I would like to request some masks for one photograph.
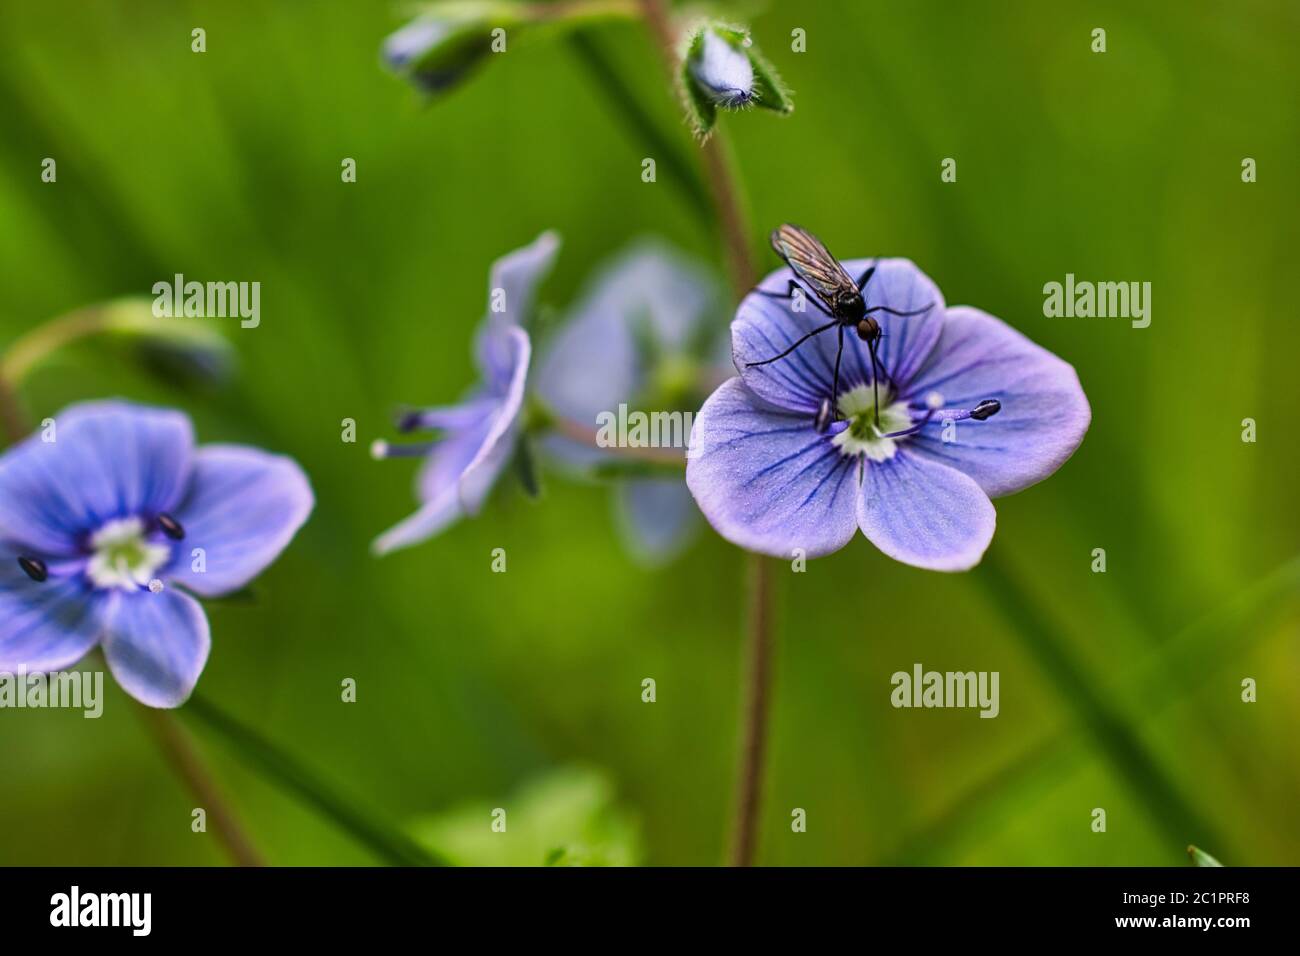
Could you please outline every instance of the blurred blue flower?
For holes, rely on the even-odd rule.
[[[535,389],[549,411],[594,431],[600,414],[616,412],[622,403],[641,411],[687,412],[696,408],[710,387],[725,375],[727,345],[725,329],[714,323],[721,303],[717,288],[707,271],[658,242],[641,241],[601,268],[563,328],[553,337],[538,365]],[[616,517],[630,551],[644,563],[659,563],[674,557],[687,543],[698,522],[697,512],[682,477],[643,477],[620,481],[615,492]],[[588,470],[617,455],[552,432],[542,440],[543,448],[554,458],[579,470]]]
[[[99,644],[118,683],[137,700],[152,707],[176,707],[187,699],[205,666],[210,644],[209,625],[201,605],[190,594],[211,598],[240,589],[278,557],[308,517],[315,503],[306,476],[294,461],[249,447],[218,444],[195,448],[191,423],[183,413],[111,401],[73,405],[55,418],[53,426],[0,456],[0,670],[36,673],[68,668]]]
[[[996,318],[972,307],[946,307],[938,287],[908,260],[880,259],[864,293],[868,309],[884,305],[903,312],[934,305],[920,315],[902,317],[875,312],[882,331],[879,423],[868,346],[854,334],[843,335],[844,351],[835,403],[842,418],[821,434],[813,423],[832,387],[838,340],[834,329],[812,338],[783,361],[748,366],[777,354],[826,321],[823,313],[812,307],[796,309],[785,295],[794,273],[787,267],[773,272],[742,302],[732,325],[733,356],[741,377],[728,380],[708,399],[698,416],[686,481],[708,520],[723,537],[749,550],[789,558],[797,547],[810,557],[837,551],[860,529],[882,552],[904,563],[935,570],[960,571],[978,564],[994,533],[995,512],[989,498],[1011,494],[1048,477],[1074,453],[1090,424],[1090,408],[1073,367]],[[860,276],[874,260],[845,261],[849,275]]]
[[[462,517],[476,514],[515,449],[531,355],[531,341],[522,324],[533,307],[536,289],[549,271],[560,246],[557,234],[546,231],[532,243],[497,260],[490,269],[489,310],[477,333],[474,352],[483,381],[463,400],[455,405],[425,409],[403,415],[398,426],[401,431],[431,430],[442,433],[439,439],[418,444],[394,445],[379,440],[371,450],[376,459],[419,456],[425,459],[415,481],[420,509],[375,540],[373,550],[380,555],[424,541]]]
[[[416,87],[426,93],[438,93],[452,88],[489,55],[489,23],[469,9],[464,15],[430,15],[417,18],[388,36],[384,41],[381,54],[385,64],[392,73],[404,76]]]

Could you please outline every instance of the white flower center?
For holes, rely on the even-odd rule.
[[[905,439],[884,437],[890,433],[907,429],[914,423],[905,402],[891,402],[887,391],[882,391],[878,426],[876,420],[876,407],[872,386],[861,384],[839,396],[837,408],[850,425],[831,440],[847,456],[865,455],[870,461],[881,462],[891,459],[896,454],[898,442]]]
[[[150,585],[156,573],[170,558],[171,550],[167,545],[145,539],[144,526],[140,519],[134,517],[109,521],[93,535],[90,542],[94,552],[87,566],[87,575],[95,586],[102,589],[117,588],[133,592]]]

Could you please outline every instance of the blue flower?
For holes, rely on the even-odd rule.
[[[72,406],[56,417],[51,427],[0,456],[0,671],[50,672],[72,666],[98,644],[120,686],[139,701],[153,707],[176,707],[187,699],[207,662],[210,640],[207,616],[194,596],[215,597],[242,588],[277,557],[308,517],[315,501],[305,475],[294,461],[245,446],[211,445],[195,448],[191,423],[183,413],[104,400]]]
[[[549,411],[594,431],[599,414],[616,413],[621,403],[640,411],[686,412],[697,407],[711,385],[700,386],[703,378],[719,381],[727,352],[725,330],[714,324],[720,303],[717,287],[705,270],[659,243],[643,240],[617,257],[598,273],[566,324],[554,337],[538,364],[535,389]],[[618,525],[632,554],[647,564],[661,563],[675,556],[688,542],[698,523],[697,511],[682,477],[631,478],[618,484],[615,497]],[[612,453],[554,432],[543,440],[543,449],[564,463],[583,470],[609,460]]]
[[[709,398],[697,417],[686,480],[705,516],[724,538],[748,549],[785,558],[800,548],[808,558],[837,551],[860,531],[886,555],[918,567],[946,571],[966,570],[979,562],[993,535],[996,515],[990,498],[1012,494],[1054,473],[1079,447],[1092,416],[1074,368],[998,319],[970,306],[947,307],[937,286],[907,259],[882,259],[864,292],[867,306],[880,325],[881,378],[875,383],[868,348],[852,330],[844,336],[838,395],[831,396],[838,342],[835,328],[816,336],[781,361],[753,365],[779,353],[827,320],[805,297],[798,310],[785,295],[793,275],[788,267],[772,273],[741,304],[732,326],[733,357],[742,377],[729,380]],[[823,432],[815,427],[821,403],[830,396],[841,417]],[[849,276],[860,276],[874,260],[845,261]],[[902,318],[876,310],[883,305],[902,312],[926,308],[922,314]]]
[[[379,440],[371,452],[378,459],[415,456],[425,458],[415,483],[420,509],[375,540],[373,550],[380,555],[424,541],[445,529],[459,518],[477,513],[515,448],[531,355],[531,339],[521,324],[532,308],[536,289],[549,270],[559,249],[558,235],[547,231],[531,244],[497,260],[492,266],[489,286],[490,308],[477,333],[474,353],[483,381],[459,404],[421,410],[403,415],[398,425],[401,431],[431,430],[442,433],[438,440],[410,445],[393,445]]]

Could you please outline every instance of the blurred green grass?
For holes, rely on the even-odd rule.
[[[1289,434],[1299,333],[1290,286],[1297,240],[1296,7],[1094,3],[1086,12],[1027,2],[774,5],[752,21],[756,37],[796,92],[796,113],[725,117],[755,222],[755,248],[772,224],[790,219],[812,228],[845,257],[905,254],[930,273],[951,303],[975,303],[1013,324],[1078,367],[1095,422],[1080,451],[1054,479],[1000,503],[993,551],[1056,626],[1080,677],[1112,700],[1127,727],[1227,845],[1210,847],[1199,833],[1173,843],[1094,738],[1079,732],[1077,704],[1041,670],[978,577],[929,574],[891,563],[861,540],[801,575],[780,575],[776,704],[760,860],[781,863],[1185,864],[1186,843],[1232,864],[1294,864],[1300,849],[1300,606],[1293,586],[1201,641],[1171,640],[1300,552],[1300,513],[1293,501],[1300,446]],[[679,563],[648,573],[619,549],[606,493],[551,479],[539,506],[506,486],[480,520],[463,523],[424,547],[376,561],[367,542],[410,509],[410,469],[366,457],[368,441],[387,434],[391,409],[452,399],[471,379],[470,334],[483,309],[487,263],[548,227],[566,240],[546,301],[563,305],[610,250],[647,231],[720,265],[713,238],[664,176],[640,182],[643,151],[612,119],[588,75],[564,44],[520,48],[498,59],[447,101],[426,108],[378,66],[378,43],[400,20],[388,3],[52,3],[0,7],[0,344],[62,311],[151,286],[174,273],[263,283],[263,325],[247,331],[229,322],[240,375],[228,391],[192,397],[162,386],[87,345],[32,379],[24,397],[42,416],[83,397],[117,394],[186,407],[204,440],[252,441],[296,456],[312,476],[319,508],[306,530],[262,582],[259,604],[212,609],[213,651],[203,693],[397,820],[409,820],[469,803],[497,804],[548,768],[576,762],[605,768],[640,821],[650,863],[711,864],[722,856],[734,761],[740,659],[741,556],[709,533]],[[222,859],[190,826],[190,799],[175,784],[114,688],[104,716],[0,712],[0,863],[209,863]],[[254,835],[276,863],[369,862],[368,854],[205,741]],[[985,721],[969,712],[892,710],[888,675],[919,660],[930,668],[1000,670],[1003,712]],[[1044,319],[1041,286],[1072,271],[1080,278],[1151,281],[1154,321]],[[649,44],[633,25],[604,28],[597,38],[672,132],[678,113]],[[1238,684],[1247,675],[1260,681],[1259,703],[1241,704]],[[505,547],[509,573],[489,574],[490,549]],[[1106,27],[1109,52],[1089,52],[1089,30]],[[41,184],[40,159],[58,160],[58,184]],[[640,679],[658,680],[658,703],[640,703]],[[808,31],[808,53],[789,52],[789,30]],[[1242,444],[1239,421],[1259,421],[1259,443]],[[358,703],[340,703],[339,681],[358,680]],[[941,158],[958,159],[958,182],[942,185]],[[1239,180],[1241,158],[1259,161],[1259,182]],[[1092,807],[1106,807],[1109,832],[1089,830]],[[791,807],[808,810],[808,832],[793,835]],[[340,420],[359,422],[360,441],[340,442]],[[208,52],[189,52],[190,29],[203,26]],[[355,157],[359,181],[338,180],[343,157]],[[1109,555],[1106,575],[1088,570],[1094,547]]]

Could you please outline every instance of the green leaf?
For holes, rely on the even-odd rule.
[[[1081,723],[1091,732],[1102,753],[1128,785],[1134,797],[1143,803],[1152,823],[1171,835],[1178,833],[1213,834],[1214,828],[1204,819],[1144,741],[1133,731],[1133,722],[1125,718],[1111,698],[1090,677],[1038,601],[1028,595],[1019,577],[1002,563],[996,550],[987,554],[972,576],[986,598],[998,608],[1011,626],[1010,631],[1055,686],[1062,700],[1073,708]]]
[[[689,122],[695,135],[702,140],[707,139],[716,123],[717,107],[703,89],[697,84],[691,70],[691,63],[698,55],[703,42],[703,28],[699,28],[690,36],[680,60],[678,83]]]
[[[526,435],[522,435],[518,441],[514,457],[515,471],[526,494],[533,499],[538,499],[542,493],[542,487],[540,474],[530,438]]]
[[[406,866],[440,866],[448,863],[411,839],[406,833],[356,805],[336,791],[296,759],[197,694],[182,707],[181,714],[195,718],[223,738],[234,754],[275,784],[321,813],[366,846],[379,858],[393,865]]]
[[[421,845],[461,866],[635,866],[644,860],[639,825],[633,815],[616,803],[614,783],[605,772],[587,768],[565,767],[529,781],[510,797],[464,805],[448,812],[426,816],[414,822],[411,830]],[[496,820],[504,821],[504,830],[493,828]]]
[[[792,112],[794,108],[790,91],[766,57],[755,47],[751,46],[748,51],[750,60],[754,70],[755,78],[755,106],[785,114]]]
[[[494,53],[509,51],[514,44],[558,36],[600,21],[631,18],[636,11],[630,0],[572,0],[566,3],[537,3],[508,0],[443,0],[422,5],[420,15],[385,39],[381,55],[389,70],[403,77],[430,97],[440,96],[458,86]]]
[[[1193,845],[1191,845],[1186,849],[1193,864],[1198,867],[1222,867],[1223,865],[1216,859]]]

